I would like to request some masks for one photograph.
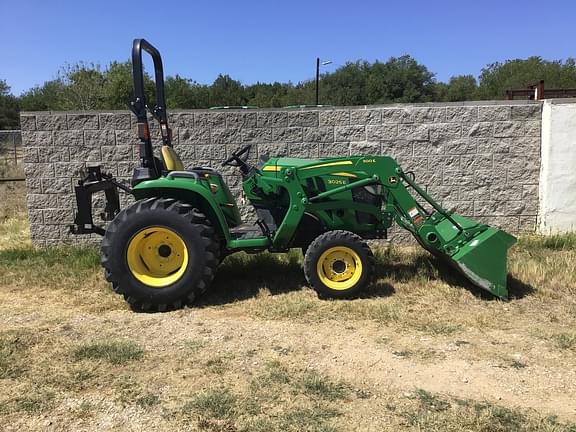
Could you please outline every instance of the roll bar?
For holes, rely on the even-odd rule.
[[[129,105],[130,110],[137,116],[138,136],[142,142],[140,153],[143,168],[151,169],[153,171],[152,175],[156,177],[160,176],[160,168],[153,154],[152,142],[150,135],[147,114],[148,110],[159,123],[163,144],[172,147],[171,136],[171,131],[168,125],[165,97],[164,81],[162,61],[159,51],[144,39],[134,39],[132,53],[132,68],[133,76],[134,96]],[[154,65],[154,76],[156,91],[156,104],[152,110],[147,106],[144,88],[144,74],[142,62],[142,50],[146,51],[152,58]]]

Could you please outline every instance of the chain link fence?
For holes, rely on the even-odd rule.
[[[21,134],[21,130],[0,130],[0,182],[24,181],[23,164],[23,151]]]

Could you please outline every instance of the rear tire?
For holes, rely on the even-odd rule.
[[[164,311],[177,309],[190,304],[209,287],[214,277],[219,257],[219,247],[214,230],[206,217],[190,205],[174,199],[151,198],[139,201],[119,213],[107,228],[101,247],[101,263],[104,268],[106,279],[111,282],[115,292],[122,295],[135,311]]]
[[[372,252],[364,240],[356,234],[341,230],[333,230],[319,236],[311,243],[306,252],[304,260],[304,272],[307,280],[313,289],[317,291],[319,296],[325,298],[348,298],[356,296],[362,289],[370,283],[372,276],[374,264],[374,260]]]

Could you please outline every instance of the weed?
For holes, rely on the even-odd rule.
[[[22,375],[26,369],[25,355],[26,351],[35,341],[33,336],[26,332],[4,332],[0,337],[0,379],[7,378],[16,378]]]
[[[576,232],[572,232],[570,233],[566,233],[543,236],[524,236],[520,238],[518,244],[525,249],[539,249],[562,250],[576,250]]]
[[[556,347],[562,350],[576,350],[576,333],[562,333],[551,336]]]
[[[444,411],[450,408],[450,404],[439,396],[422,389],[417,389],[415,394],[422,408],[429,411]]]
[[[425,321],[419,320],[412,325],[417,330],[427,334],[436,335],[450,335],[459,331],[461,331],[461,326],[457,324],[453,324],[445,323],[437,321]]]
[[[197,394],[188,402],[184,405],[182,409],[184,413],[195,412],[204,418],[225,420],[229,420],[235,417],[236,413],[236,407],[237,397],[227,388],[217,388],[204,391]]]
[[[73,352],[73,356],[76,361],[85,359],[94,360],[103,360],[115,365],[121,365],[129,362],[130,361],[142,359],[144,352],[136,343],[128,341],[103,341],[86,344],[76,347]]]
[[[326,400],[331,401],[346,399],[349,396],[350,390],[349,386],[341,382],[334,382],[323,376],[315,372],[306,372],[300,379],[300,384],[305,394],[312,397],[319,397]]]
[[[533,412],[500,406],[486,401],[482,402],[468,399],[448,398],[419,389],[412,399],[418,402],[415,406],[405,407],[397,413],[407,420],[409,424],[419,430],[442,431],[451,431],[472,430],[498,432],[517,431],[522,431],[526,432],[572,430],[573,426],[560,424],[554,417],[543,417]]]
[[[327,421],[342,414],[338,410],[321,404],[317,404],[310,408],[306,407],[297,407],[290,410],[280,417],[280,426],[279,430],[286,431],[292,431],[331,432],[335,431],[336,429],[327,423]]]
[[[189,352],[194,353],[198,352],[203,348],[206,346],[206,342],[202,340],[194,339],[192,340],[188,340],[184,342],[185,347],[186,347]]]
[[[36,414],[47,410],[51,408],[54,402],[55,394],[51,391],[40,389],[31,389],[25,396],[17,397],[12,401],[13,410],[20,411],[30,414]]]
[[[228,370],[230,366],[229,364],[233,357],[232,355],[225,355],[221,356],[217,356],[207,360],[205,364],[206,369],[210,372],[218,375],[222,375],[224,373]]]
[[[136,399],[136,404],[141,407],[144,408],[149,408],[156,405],[160,403],[160,399],[157,395],[150,393],[148,393]]]

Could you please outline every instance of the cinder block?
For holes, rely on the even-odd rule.
[[[210,130],[207,128],[195,128],[191,129],[185,128],[180,128],[178,138],[179,136],[179,143],[184,145],[201,144],[210,144]]]
[[[303,138],[303,131],[301,127],[287,127],[285,128],[274,128],[272,132],[274,141],[285,142],[291,143],[292,142],[301,142]]]
[[[334,129],[335,141],[361,141],[366,140],[366,130],[365,126],[361,125],[355,125],[353,126],[336,126]]]
[[[227,112],[226,115],[226,128],[255,128],[257,125],[257,112]]]
[[[257,112],[257,127],[288,127],[288,113],[284,111],[265,111],[263,112]]]
[[[98,129],[99,125],[98,116],[97,114],[67,114],[67,123],[68,129],[73,130],[94,129]]]
[[[270,142],[272,139],[272,128],[248,128],[242,130],[241,133],[242,138],[242,142],[249,143],[255,143],[253,144]]]
[[[221,112],[199,112],[194,115],[194,128],[226,128],[226,114]]]
[[[36,116],[36,126],[37,130],[45,131],[66,130],[67,128],[66,115],[62,114],[40,114]]]
[[[350,124],[350,110],[327,110],[325,111],[319,111],[319,126],[345,126]]]
[[[127,113],[100,113],[99,116],[99,125],[100,129],[111,130],[125,130],[130,129],[131,125],[131,114]]]
[[[21,131],[34,131],[37,129],[36,124],[36,116],[34,115],[20,115],[20,127]]]
[[[318,111],[295,111],[291,112],[288,112],[288,126],[316,127],[320,126],[319,125],[319,116]]]
[[[367,139],[370,141],[377,140],[390,140],[396,138],[398,135],[398,126],[394,124],[395,125],[370,125],[366,126]]]
[[[355,125],[359,124],[362,125],[368,125],[381,124],[382,120],[381,110],[373,109],[350,109],[350,124]]]

